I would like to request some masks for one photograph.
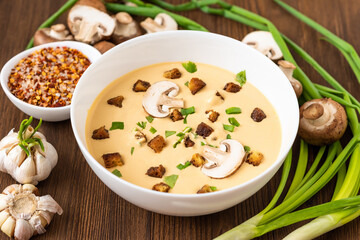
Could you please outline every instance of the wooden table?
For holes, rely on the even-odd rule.
[[[280,180],[280,172],[264,187],[249,199],[227,210],[206,216],[194,217],[171,217],[150,212],[137,207],[125,201],[107,188],[90,169],[77,146],[69,120],[57,123],[44,123],[40,131],[44,133],[57,150],[59,155],[59,162],[49,178],[38,185],[41,193],[52,195],[64,209],[64,215],[55,217],[46,234],[36,237],[36,239],[197,239],[210,239],[234,227],[257,213],[265,207],[272,197]],[[237,3],[243,7],[270,19],[283,32],[305,49],[347,89],[360,100],[359,85],[346,61],[339,51],[329,44],[319,40],[319,34],[287,13],[270,0],[228,0],[228,2]],[[0,5],[0,67],[14,55],[23,50],[38,26],[63,4],[66,0],[15,0],[9,1],[1,0]],[[288,3],[315,20],[350,43],[360,52],[360,17],[360,7],[359,0],[301,0],[303,1],[287,0]],[[206,15],[198,11],[183,13],[184,15],[202,24],[211,31],[241,40],[243,36],[254,29],[220,17]],[[22,119],[27,117],[10,102],[2,91],[0,91],[0,114],[1,118],[0,137],[5,136],[11,128],[18,128]],[[321,237],[318,239],[360,239],[360,218]],[[334,187],[334,180],[303,206],[307,207],[330,200]],[[267,234],[261,239],[280,239],[303,224],[296,224]],[[314,82],[324,83],[319,75],[300,58],[296,57],[299,64]],[[0,190],[15,182],[8,174],[0,173]],[[58,22],[64,22],[66,16],[62,16]],[[1,232],[0,239],[8,239]],[[180,3],[184,0],[174,0],[173,3]]]

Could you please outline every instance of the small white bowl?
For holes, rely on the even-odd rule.
[[[76,87],[71,106],[71,120],[73,131],[79,146],[87,162],[99,178],[112,190],[121,197],[138,206],[154,212],[170,215],[183,216],[191,216],[208,214],[223,210],[237,204],[251,196],[266,184],[273,176],[281,166],[296,137],[299,121],[299,111],[297,99],[290,83],[277,65],[257,51],[237,40],[217,34],[193,31],[173,31],[145,35],[130,40],[115,47],[107,52],[87,69]],[[107,170],[93,158],[87,149],[85,134],[85,128],[88,111],[95,99],[102,90],[117,78],[133,70],[156,63],[180,61],[184,62],[189,60],[214,65],[230,71],[236,73],[241,69],[246,69],[247,79],[261,91],[273,105],[279,117],[281,126],[281,146],[279,154],[273,165],[259,175],[249,181],[232,188],[206,194],[175,194],[158,192],[138,186],[119,178]]]
[[[76,49],[83,53],[90,61],[92,63],[99,58],[101,54],[98,50],[91,46],[87,44],[79,42],[73,41],[59,41],[61,42],[56,42],[40,45],[27,50],[21,52],[9,60],[3,67],[1,71],[0,79],[3,90],[12,103],[19,109],[28,115],[32,116],[38,119],[42,118],[45,121],[53,122],[67,120],[70,116],[70,106],[58,107],[53,108],[36,106],[25,102],[19,99],[12,94],[9,89],[7,84],[9,76],[11,71],[18,62],[22,59],[26,57],[36,50],[49,47],[61,47],[65,46],[71,48]]]

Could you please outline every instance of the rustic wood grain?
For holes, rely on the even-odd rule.
[[[262,210],[272,198],[280,179],[280,172],[264,187],[252,197],[236,206],[221,212],[206,216],[194,217],[171,217],[150,212],[137,207],[125,201],[109,190],[93,173],[82,156],[74,138],[69,120],[57,123],[44,123],[40,129],[59,152],[59,162],[49,178],[38,185],[42,194],[51,194],[64,209],[64,215],[55,217],[46,234],[39,236],[33,239],[199,239],[210,239],[234,227]],[[284,11],[270,0],[227,0],[270,19],[284,33],[305,49],[356,97],[360,99],[359,85],[346,61],[339,51],[329,44],[319,40],[319,34]],[[12,56],[23,50],[37,27],[66,1],[64,0],[14,0],[10,1],[0,0],[0,66],[4,65]],[[359,25],[360,7],[359,0],[301,0],[303,1],[288,0],[285,1],[349,42],[360,52],[360,30]],[[211,31],[239,39],[254,29],[220,17],[206,15],[198,11],[182,13],[182,14],[202,24]],[[17,128],[23,118],[28,117],[17,109],[0,90],[0,137],[5,136],[12,127]],[[319,238],[323,240],[334,239],[360,239],[360,220],[358,219]],[[335,184],[334,180],[306,203],[304,208],[330,200]],[[260,239],[280,239],[304,223],[299,223],[267,234]],[[314,82],[325,83],[318,74],[300,58],[296,57],[300,65]],[[0,190],[15,182],[8,174],[0,173]],[[185,0],[175,0],[171,3],[181,3]],[[1,232],[0,239],[8,239]],[[64,21],[65,15],[59,21]]]

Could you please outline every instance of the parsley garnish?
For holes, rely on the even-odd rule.
[[[178,178],[178,175],[173,175],[175,174],[168,176],[164,178],[164,182],[172,188],[174,187],[176,182]]]
[[[239,82],[241,87],[245,84],[247,79],[246,78],[246,71],[244,70],[240,72],[236,75],[236,76],[235,80]]]
[[[131,155],[133,155],[134,149],[136,148],[132,147],[131,150]]]
[[[149,131],[153,134],[157,132],[157,130],[155,128],[151,127]]]
[[[122,178],[122,175],[120,171],[116,169],[113,171],[111,172],[116,176],[120,178],[121,176]]]
[[[231,118],[228,119],[228,120],[231,125],[238,127],[240,126],[240,123],[233,117]]]
[[[216,191],[217,189],[218,188],[214,186],[210,186],[210,188],[212,191]]]
[[[197,71],[197,67],[196,64],[190,61],[186,62],[188,63],[182,63],[182,65],[185,69],[187,71],[190,73],[193,73]]]
[[[231,107],[225,110],[226,114],[240,114],[242,112],[240,108],[238,107]]]
[[[244,146],[245,153],[246,151],[247,153],[250,152],[251,148],[248,146]]]
[[[231,139],[231,135],[229,134],[227,134],[226,138],[229,139]]]
[[[190,161],[186,161],[185,164],[181,164],[181,163],[177,165],[177,168],[180,170],[182,170],[186,168],[191,165],[191,162]]]
[[[123,130],[124,128],[124,122],[112,122],[112,126],[111,126],[110,130],[114,130],[118,129]]]
[[[140,128],[145,129],[146,127],[147,122],[141,121],[143,122],[138,122],[137,124]]]
[[[235,127],[233,125],[229,125],[223,124],[224,131],[225,130],[226,130],[230,132],[233,132]]]
[[[176,134],[176,131],[170,131],[166,130],[165,132],[165,136],[166,138],[175,134]]]
[[[146,118],[149,123],[152,123],[154,119],[152,116],[147,116]]]

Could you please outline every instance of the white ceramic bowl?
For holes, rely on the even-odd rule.
[[[69,119],[70,115],[70,106],[52,108],[36,106],[25,102],[19,99],[12,94],[9,89],[7,84],[10,73],[12,68],[22,59],[26,57],[36,50],[49,47],[60,47],[65,46],[71,48],[76,49],[80,51],[87,56],[91,63],[92,63],[102,55],[98,50],[91,46],[80,42],[72,41],[62,41],[60,42],[56,42],[45,44],[38,46],[32,48],[19,53],[8,61],[3,67],[1,71],[0,79],[3,90],[12,103],[19,109],[28,115],[32,116],[38,119],[42,118],[45,121],[55,122],[64,120]]]
[[[255,50],[240,42],[231,38],[216,34],[192,31],[174,31],[145,35],[128,41],[115,47],[107,52],[92,65],[88,69],[81,78],[74,93],[71,109],[71,122],[76,139],[81,150],[89,165],[100,179],[112,190],[121,197],[138,206],[154,212],[170,215],[183,216],[189,216],[202,215],[217,212],[235,205],[251,196],[267,183],[282,165],[284,159],[292,145],[297,133],[299,118],[298,103],[294,92],[288,80],[278,67],[270,60]],[[88,110],[97,96],[106,86],[119,77],[133,70],[149,65],[162,62],[189,61],[211,64],[236,73],[241,69],[246,69],[248,81],[254,85],[270,100],[277,112],[281,122],[282,136],[280,153],[274,164],[264,172],[251,180],[232,188],[209,194],[195,194],[191,195],[164,193],[154,191],[140,187],[115,176],[98,163],[88,152],[85,137],[85,124]]]

